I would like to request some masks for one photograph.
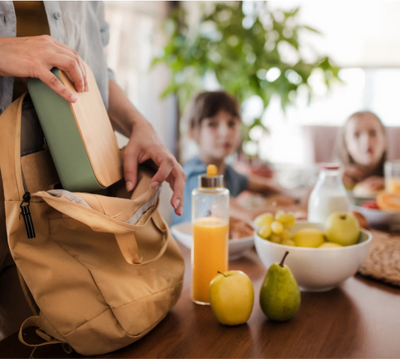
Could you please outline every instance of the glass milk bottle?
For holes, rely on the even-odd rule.
[[[207,174],[199,176],[199,187],[192,191],[192,213],[193,241],[191,254],[192,280],[191,296],[193,301],[198,304],[209,305],[209,285],[212,279],[220,272],[224,272],[228,270],[228,243],[229,221],[229,190],[223,187],[223,175],[218,175],[216,165],[209,165],[207,168]]]
[[[310,196],[308,204],[308,221],[316,223],[325,223],[330,214],[334,212],[347,212],[350,204],[348,199],[346,190],[343,184],[339,170],[339,166],[335,164],[327,164],[325,165],[321,165],[321,168],[318,180]]]

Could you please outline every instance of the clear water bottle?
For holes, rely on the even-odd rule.
[[[219,272],[224,272],[228,270],[228,244],[229,222],[229,190],[224,188],[223,179],[223,175],[218,175],[217,167],[214,165],[207,166],[207,174],[199,176],[199,187],[192,191],[192,212],[193,242],[191,255],[192,273],[192,288],[191,293],[192,299],[195,303],[205,305],[209,304],[209,299],[208,295],[210,282]]]
[[[347,212],[350,204],[345,187],[344,187],[339,170],[339,165],[335,164],[324,164],[319,167],[321,168],[318,180],[310,196],[308,204],[308,221],[316,223],[325,223],[330,214],[334,212]]]

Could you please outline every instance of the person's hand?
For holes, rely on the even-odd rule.
[[[356,165],[346,165],[342,173],[342,179],[344,184],[346,188],[351,189],[353,188],[356,183],[360,182],[364,178],[366,174],[364,170],[360,167]]]
[[[124,151],[124,174],[127,190],[130,191],[135,187],[137,180],[137,171],[138,165],[150,159],[159,167],[151,182],[151,187],[155,188],[165,181],[169,183],[174,193],[171,199],[171,204],[174,208],[177,215],[182,215],[185,183],[186,176],[182,168],[175,158],[162,143],[152,127],[147,121],[142,121],[134,126],[129,142]]]
[[[77,102],[76,96],[64,86],[50,70],[55,67],[68,73],[74,83],[75,87],[78,92],[88,91],[88,83],[85,66],[82,60],[79,56],[76,51],[46,35],[15,38],[0,38],[0,75],[24,78],[38,78],[67,101],[72,102]]]

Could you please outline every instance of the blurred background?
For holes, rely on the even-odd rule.
[[[107,49],[108,65],[115,73],[117,81],[131,100],[152,124],[163,141],[183,164],[196,154],[196,147],[187,137],[187,125],[182,116],[190,98],[200,90],[224,89],[236,95],[242,104],[243,142],[240,151],[229,160],[239,171],[261,173],[274,170],[282,184],[288,187],[313,184],[317,173],[316,163],[332,160],[335,141],[339,129],[351,113],[362,110],[369,110],[376,113],[387,128],[389,159],[400,158],[398,100],[400,77],[400,2],[390,1],[353,2],[324,1],[314,2],[291,1],[199,2],[191,1],[169,2],[126,1],[105,2],[107,20],[110,26],[111,37]],[[168,205],[162,209],[165,218],[170,219],[169,201],[163,201]],[[118,136],[120,147],[127,143],[127,139]],[[166,199],[170,194],[166,188],[164,195]]]

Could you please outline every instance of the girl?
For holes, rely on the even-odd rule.
[[[356,191],[361,188],[363,193],[372,195],[375,194],[380,190],[384,189],[384,174],[383,169],[386,158],[387,144],[385,129],[381,121],[376,114],[369,111],[355,112],[348,118],[339,135],[337,143],[337,156],[343,167],[343,173],[342,177],[346,188]]]
[[[247,220],[251,220],[259,214],[269,211],[276,212],[277,207],[267,207],[257,210],[250,210],[241,206],[234,198],[246,190],[267,195],[285,193],[284,189],[272,181],[254,175],[246,176],[237,172],[229,165],[225,164],[225,158],[236,151],[241,141],[241,121],[239,105],[234,97],[223,91],[215,92],[202,92],[195,97],[189,110],[187,119],[190,127],[189,132],[190,137],[197,143],[200,155],[185,163],[184,170],[187,176],[185,191],[183,213],[181,217],[173,216],[173,223],[191,221],[191,191],[198,186],[198,176],[205,173],[208,164],[216,165],[220,174],[224,174],[225,186],[229,189],[231,197],[230,206],[230,215]],[[298,210],[298,207],[293,206],[294,202],[291,198],[280,196],[275,203],[290,205],[285,210]]]

